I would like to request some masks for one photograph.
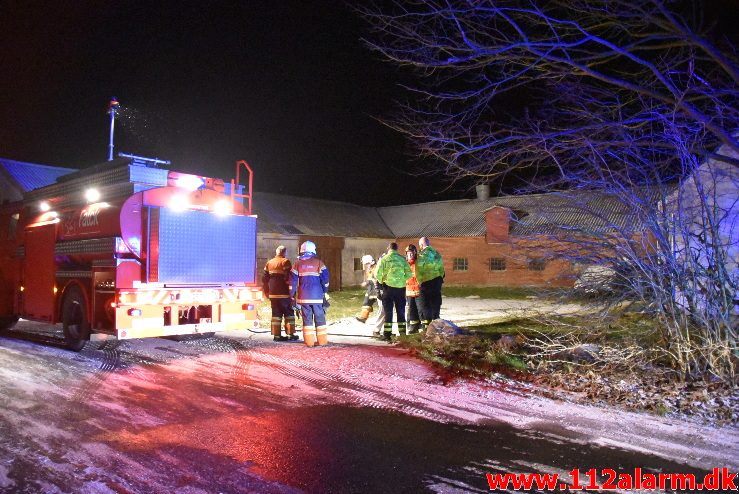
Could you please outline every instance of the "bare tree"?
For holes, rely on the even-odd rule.
[[[735,136],[739,126],[739,65],[730,40],[710,37],[701,17],[702,2],[655,0],[414,0],[383,3],[383,7],[362,10],[373,30],[369,45],[388,59],[409,68],[416,77],[397,117],[387,123],[410,137],[422,156],[432,157],[442,164],[437,171],[452,180],[471,177],[482,183],[512,176],[525,185],[520,191],[567,190],[573,206],[592,216],[604,216],[599,231],[560,231],[558,241],[573,248],[555,253],[581,265],[605,265],[621,283],[620,297],[639,300],[656,315],[664,329],[665,350],[686,374],[733,376],[736,362],[737,273],[734,258],[739,230],[727,227],[736,224],[736,173],[739,168],[739,144]],[[577,192],[588,190],[605,195],[623,206],[627,224],[607,224],[610,220]],[[721,180],[734,182],[734,188],[716,185],[716,172],[700,173],[698,168],[708,161],[710,170],[722,169]]]

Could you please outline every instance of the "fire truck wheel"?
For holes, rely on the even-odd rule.
[[[78,288],[72,287],[65,295],[62,308],[62,316],[63,330],[66,342],[66,346],[73,351],[80,351],[89,339],[90,330],[85,304],[85,300],[82,294]]]
[[[19,319],[18,316],[8,315],[10,316],[0,316],[0,333],[4,332],[11,329],[16,324]]]

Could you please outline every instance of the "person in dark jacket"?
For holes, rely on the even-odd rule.
[[[299,338],[295,333],[295,319],[290,298],[289,281],[290,272],[292,268],[290,261],[286,257],[286,247],[281,245],[276,248],[276,255],[265,264],[262,281],[264,295],[270,300],[272,314],[271,323],[271,332],[275,341],[295,340]],[[282,336],[282,329],[283,319],[287,336]]]
[[[315,244],[311,241],[307,241],[300,245],[300,256],[291,270],[290,285],[290,294],[300,306],[303,329],[303,338],[306,345],[311,347],[317,344],[324,345],[328,343],[326,317],[324,304],[327,298],[329,283],[329,271],[323,262],[317,257]]]

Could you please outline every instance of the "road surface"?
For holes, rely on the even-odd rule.
[[[183,342],[160,339],[91,343],[79,354],[58,347],[59,327],[50,334],[39,333],[39,326],[21,322],[25,337],[0,337],[0,493],[212,493],[489,492],[485,473],[522,472],[563,474],[573,469],[606,468],[631,472],[636,466],[654,472],[702,474],[717,466],[736,470],[739,463],[739,431],[734,428],[717,429],[677,420],[549,400],[533,394],[528,387],[508,382],[449,381],[428,365],[391,346],[374,344],[362,337],[337,337],[326,347],[308,348],[299,343],[275,343],[266,335],[242,332]]]

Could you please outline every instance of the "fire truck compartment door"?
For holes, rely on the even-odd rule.
[[[193,210],[185,211],[176,211],[166,208],[150,208],[150,223],[148,269],[150,282],[173,283],[254,283],[256,275],[256,218],[251,216],[235,215],[219,216],[210,212]]]
[[[24,315],[31,318],[53,321],[55,271],[54,252],[56,237],[56,224],[51,224],[25,229],[25,256],[23,264],[24,308]]]

